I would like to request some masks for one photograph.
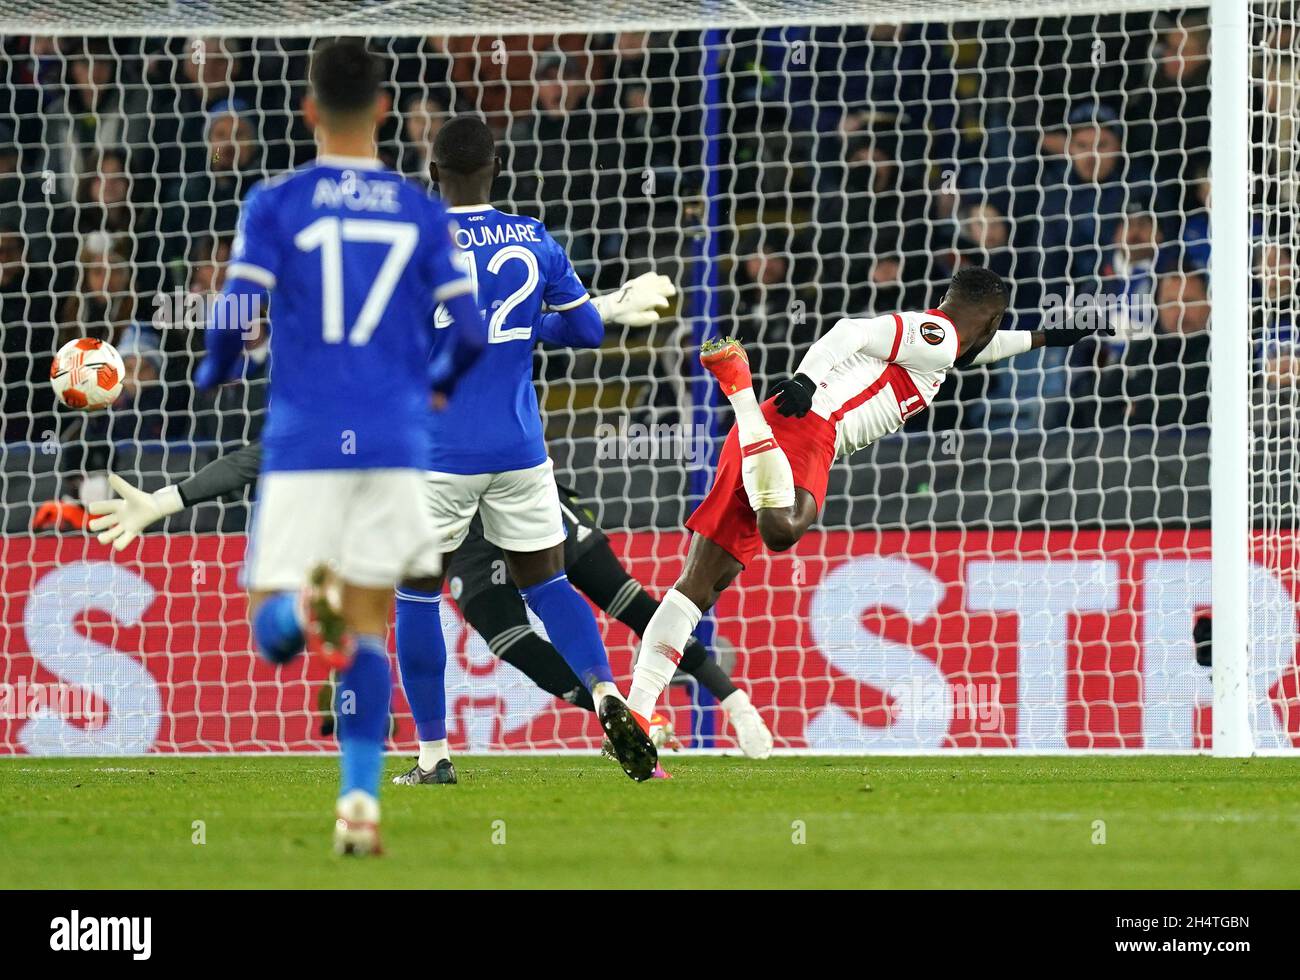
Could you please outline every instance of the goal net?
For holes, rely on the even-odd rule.
[[[1011,285],[1010,327],[1099,326],[1114,334],[949,375],[930,410],[834,470],[820,522],[791,552],[756,558],[696,634],[762,713],[780,748],[853,751],[1207,749],[1212,728],[1210,485],[1210,33],[1207,7],[1127,0],[812,0],[448,3],[11,0],[0,14],[0,275],[4,363],[0,457],[0,754],[327,750],[329,675],[314,661],[274,670],[254,655],[239,578],[249,507],[246,495],[203,504],[171,517],[116,554],[82,529],[85,502],[107,496],[109,471],[152,491],[257,437],[265,415],[266,347],[250,344],[242,381],[207,399],[191,388],[206,300],[220,287],[241,199],[257,180],[311,160],[315,145],[299,114],[312,38],[363,33],[386,61],[394,110],[380,131],[380,156],[413,179],[426,182],[432,138],[452,113],[479,113],[495,130],[503,163],[496,204],[543,219],[594,294],[653,270],[676,283],[674,307],[648,328],[611,325],[599,350],[537,349],[536,376],[552,459],[633,577],[656,597],[673,584],[686,551],[683,521],[707,488],[730,413],[695,361],[701,339],[731,333],[746,342],[760,388],[771,388],[839,317],[932,308],[955,269],[986,264]],[[1300,49],[1291,2],[1250,4],[1251,274],[1252,509],[1250,711],[1258,747],[1300,745],[1295,639],[1295,221]],[[449,723],[454,750],[594,749],[600,735],[590,715],[539,689],[444,602]],[[56,408],[47,377],[53,350],[86,334],[113,341],[128,363],[126,392],[110,411],[90,416]],[[680,673],[665,708],[687,746],[735,748],[714,694]],[[626,687],[637,640],[627,592],[618,588],[600,618],[615,672]],[[394,747],[415,739],[406,701],[394,694]],[[1245,315],[1216,309],[1215,328],[1236,331]]]

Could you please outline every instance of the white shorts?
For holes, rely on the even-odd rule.
[[[310,570],[321,562],[333,562],[344,582],[367,588],[391,588],[418,566],[428,567],[430,554],[438,555],[434,528],[425,499],[423,474],[419,470],[397,468],[314,471],[276,471],[260,477],[245,560],[244,581],[250,591],[285,591],[302,587]]]
[[[437,533],[440,553],[449,555],[464,542],[472,519],[476,512],[480,515],[486,540],[507,552],[532,552],[547,549],[564,542],[567,536],[562,517],[552,463],[549,459],[535,467],[492,474],[467,475],[432,472],[425,473],[427,499]]]

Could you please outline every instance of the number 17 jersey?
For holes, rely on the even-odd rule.
[[[435,344],[434,311],[438,302],[473,288],[459,260],[446,207],[422,188],[372,160],[322,156],[315,162],[254,187],[245,201],[227,275],[263,285],[271,294],[271,371],[262,471],[397,468],[425,469],[429,454],[430,385],[428,363]]]

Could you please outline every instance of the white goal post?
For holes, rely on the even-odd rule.
[[[703,338],[733,332],[748,344],[762,385],[770,387],[839,316],[931,307],[962,264],[988,264],[1012,284],[1011,328],[1093,324],[1116,334],[952,375],[930,411],[835,470],[819,525],[790,554],[759,557],[697,634],[790,751],[1206,751],[1235,756],[1300,748],[1300,552],[1296,545],[1300,339],[1293,274],[1300,243],[1300,11],[1292,0],[966,0],[513,0],[509,2],[298,0],[8,0],[0,11],[0,364],[0,754],[324,751],[328,676],[315,663],[274,671],[253,655],[239,579],[249,499],[231,496],[173,516],[117,555],[82,530],[82,504],[104,494],[110,470],[152,491],[257,436],[265,410],[266,352],[250,347],[245,381],[205,400],[189,387],[205,300],[218,288],[241,197],[256,180],[311,160],[312,139],[297,115],[313,38],[363,34],[386,60],[395,112],[380,132],[381,156],[414,179],[426,180],[433,132],[454,112],[481,113],[496,131],[504,165],[498,204],[542,217],[595,294],[653,268],[677,283],[677,304],[650,328],[613,325],[598,351],[537,350],[537,382],[556,470],[609,536],[610,547],[653,596],[671,587],[684,555],[683,521],[706,488],[729,414],[694,362]],[[596,748],[598,727],[512,666],[509,641],[479,635],[445,602],[451,742],[457,751],[570,751]],[[55,410],[47,382],[50,353],[69,337],[90,334],[117,344],[132,373],[125,400],[100,417]],[[667,712],[689,748],[735,750],[715,696],[680,673]],[[631,592],[618,591],[601,620],[616,673],[626,685],[637,637]],[[412,744],[410,712],[396,696],[394,747]]]

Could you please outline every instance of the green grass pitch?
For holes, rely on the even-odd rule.
[[[1300,862],[1281,857],[1300,852],[1300,761],[1285,759],[1222,760],[1202,757],[871,757],[781,758],[762,762],[712,757],[668,757],[674,780],[635,785],[608,762],[592,757],[460,757],[458,786],[384,787],[384,858],[338,859],[329,850],[336,768],[333,758],[0,759],[0,887],[607,887],[614,883],[640,887],[1300,887]],[[408,760],[389,757],[387,776],[405,770]]]

